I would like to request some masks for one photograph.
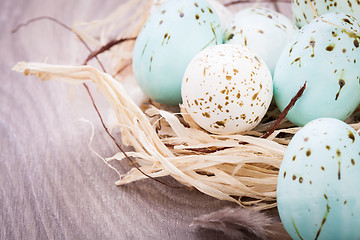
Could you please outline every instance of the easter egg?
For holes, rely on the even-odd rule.
[[[238,44],[246,46],[263,58],[272,73],[274,70],[279,57],[284,47],[290,40],[297,30],[290,20],[286,16],[266,8],[248,8],[238,12],[227,26],[224,35],[224,39],[225,43]]]
[[[263,60],[246,47],[238,45],[225,44],[206,48],[193,58],[189,64],[185,72],[182,84],[182,97],[185,108],[190,115],[199,126],[210,132],[218,134],[231,134],[244,132],[253,128],[259,123],[265,114],[270,104],[272,97],[272,79],[270,71]]]
[[[279,171],[277,189],[277,198],[278,210],[284,227],[293,239],[360,239],[360,136],[352,127],[339,120],[331,118],[322,118],[311,121],[295,134],[287,148]]]
[[[321,16],[322,15],[331,12],[339,12],[346,13],[356,18],[360,21],[360,0],[337,0],[333,1],[323,0],[311,0],[311,2],[317,15]],[[310,22],[315,16],[308,1],[306,0],[292,0],[292,7],[293,17],[295,22],[298,27],[301,27]]]
[[[302,126],[314,119],[324,117],[331,117],[343,120],[350,116],[360,103],[360,36],[351,31],[360,32],[360,25],[355,19],[350,16],[340,13],[329,13],[322,16],[323,21],[319,19],[315,19],[299,31],[285,48],[280,57],[275,70],[274,77],[274,97],[278,107],[282,112],[306,81],[306,88],[302,96],[288,113],[287,118],[296,125]]]
[[[208,2],[204,0],[189,1],[173,0],[169,0],[158,8],[156,12],[152,14],[142,29],[138,36],[134,47],[133,56],[133,71],[136,79],[143,92],[153,100],[160,103],[171,105],[178,105],[181,101],[181,84],[183,75],[187,65],[195,55],[203,49],[209,46],[222,43],[222,32],[219,18],[216,13]]]

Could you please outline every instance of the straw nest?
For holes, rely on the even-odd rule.
[[[279,113],[273,105],[259,126],[251,131],[240,135],[217,135],[207,132],[199,127],[191,118],[182,107],[170,109],[168,107],[147,102],[139,107],[129,95],[129,89],[136,86],[131,70],[131,57],[134,41],[125,41],[113,47],[101,56],[101,60],[108,69],[108,74],[89,66],[64,66],[39,63],[31,63],[20,62],[13,69],[22,72],[26,75],[36,75],[42,80],[63,80],[73,82],[80,82],[90,80],[97,85],[99,90],[109,102],[116,116],[117,122],[121,129],[121,135],[123,144],[133,147],[134,151],[127,152],[127,156],[135,158],[143,174],[135,167],[125,174],[119,174],[119,179],[115,184],[120,185],[147,178],[143,173],[154,178],[170,175],[182,184],[196,189],[206,194],[222,200],[232,201],[244,206],[250,206],[257,209],[266,209],[276,206],[276,191],[278,171],[288,143],[299,128],[293,126],[286,120],[281,123],[278,129],[266,139],[259,137],[267,130]],[[136,37],[147,18],[150,9],[156,7],[156,3],[150,1],[134,0],[123,4],[105,19],[86,23],[74,23],[73,30],[78,34],[89,44],[94,47],[101,47],[112,38],[122,39]],[[347,122],[352,124],[355,129],[359,131],[360,125],[357,111]],[[122,161],[126,158],[124,153],[120,152],[105,160],[109,163],[113,161]],[[115,32],[121,32],[120,36],[111,36]]]

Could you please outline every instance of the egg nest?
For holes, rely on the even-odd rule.
[[[199,127],[186,112],[182,105],[178,107],[171,107],[154,103],[150,101],[138,106],[128,94],[129,90],[135,81],[131,68],[132,49],[135,41],[125,41],[101,55],[101,60],[109,71],[105,73],[90,66],[68,66],[23,62],[17,64],[13,69],[29,75],[34,75],[43,80],[64,80],[76,83],[90,80],[97,85],[99,90],[109,102],[117,120],[117,124],[121,130],[122,144],[133,147],[133,151],[116,153],[113,157],[104,159],[119,175],[119,179],[115,184],[122,185],[150,177],[156,178],[170,175],[182,184],[216,198],[235,202],[243,206],[250,206],[256,209],[268,209],[276,206],[276,193],[278,172],[287,146],[293,136],[300,128],[293,125],[285,119],[273,133],[266,139],[260,137],[269,129],[280,114],[273,103],[260,124],[254,129],[243,134],[223,135],[212,134]],[[94,21],[90,23],[74,23],[73,31],[79,35],[93,47],[100,47],[113,38],[110,32],[121,32],[117,39],[135,38],[147,19],[149,8],[153,7],[152,1],[134,0],[123,4],[105,19]],[[111,165],[111,161],[122,161],[128,157],[133,157],[139,166],[122,175]],[[360,109],[358,108],[350,118],[345,121],[359,132],[360,126]]]

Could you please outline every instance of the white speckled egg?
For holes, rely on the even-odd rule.
[[[225,43],[238,44],[248,47],[263,58],[272,73],[273,73],[278,59],[283,49],[297,31],[296,27],[292,23],[286,16],[266,8],[249,8],[239,11],[227,26],[224,35],[224,39]]]
[[[272,79],[270,71],[262,59],[247,48],[239,45],[226,44],[209,47],[205,49],[193,58],[189,64],[184,75],[182,86],[182,95],[183,103],[187,111],[197,124],[212,133],[225,134],[241,133],[251,129],[259,123],[265,114],[270,104],[272,97]]]
[[[187,65],[195,55],[203,49],[209,46],[222,43],[222,35],[221,24],[219,18],[209,3],[205,0],[169,0],[158,8],[156,12],[152,14],[142,29],[138,36],[134,47],[133,58],[133,71],[138,84],[145,94],[155,101],[161,103],[171,105],[178,105],[181,101],[181,84],[183,75]]]
[[[293,239],[360,239],[360,136],[353,128],[340,120],[329,118],[322,118],[314,120],[303,127],[293,138],[288,146],[279,171],[277,190],[277,200],[279,213],[284,227]]]
[[[317,14],[320,16],[326,13],[333,12],[339,12],[346,13],[356,18],[360,21],[360,0],[311,0],[312,3]],[[315,17],[311,8],[307,0],[292,0],[292,10],[294,19],[297,26],[301,27],[308,23]]]
[[[306,88],[304,93],[287,115],[287,118],[296,125],[301,126],[314,119],[324,117],[330,117],[344,120],[351,115],[360,103],[360,37],[354,33],[336,26],[330,24],[319,19],[314,19],[312,22],[305,26],[299,31],[285,48],[279,60],[275,70],[274,79],[274,97],[277,105],[282,112],[301,87],[307,82]],[[348,15],[341,13],[329,13],[322,16],[322,19],[348,29],[360,32],[360,25],[355,19]]]

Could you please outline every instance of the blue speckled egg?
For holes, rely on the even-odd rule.
[[[270,9],[253,7],[251,8],[247,8],[240,11],[234,16],[232,20],[227,26],[224,33],[224,39],[225,43],[235,44],[239,44],[243,46],[246,46],[263,58],[272,73],[273,73],[277,62],[283,49],[297,31],[297,29],[293,23],[285,16]]]
[[[331,118],[322,118],[311,121],[295,134],[286,151],[278,174],[277,197],[278,209],[283,225],[293,239],[347,239],[360,239],[360,136],[352,127],[339,120]]]
[[[169,0],[158,8],[156,12],[152,14],[139,34],[134,47],[133,58],[133,71],[138,84],[145,94],[155,101],[163,104],[174,105],[181,103],[181,84],[183,75],[187,65],[194,56],[203,49],[209,46],[222,43],[222,32],[219,18],[209,3],[205,0]]]
[[[296,125],[301,126],[314,119],[324,117],[330,117],[343,120],[350,116],[360,103],[360,36],[348,30],[333,25],[315,18],[312,22],[305,26],[299,31],[285,48],[280,57],[275,70],[274,77],[274,97],[277,105],[282,112],[301,87],[307,82],[307,86],[303,95],[289,112],[287,118]],[[340,13],[327,13],[321,18],[342,27],[360,32],[360,25],[355,19],[348,15]]]
[[[360,20],[360,0],[311,0],[312,3],[317,14],[322,15],[331,12],[341,12],[346,13]],[[308,23],[315,17],[311,8],[307,0],[292,0],[292,7],[293,17],[295,22],[298,27],[301,27]]]

